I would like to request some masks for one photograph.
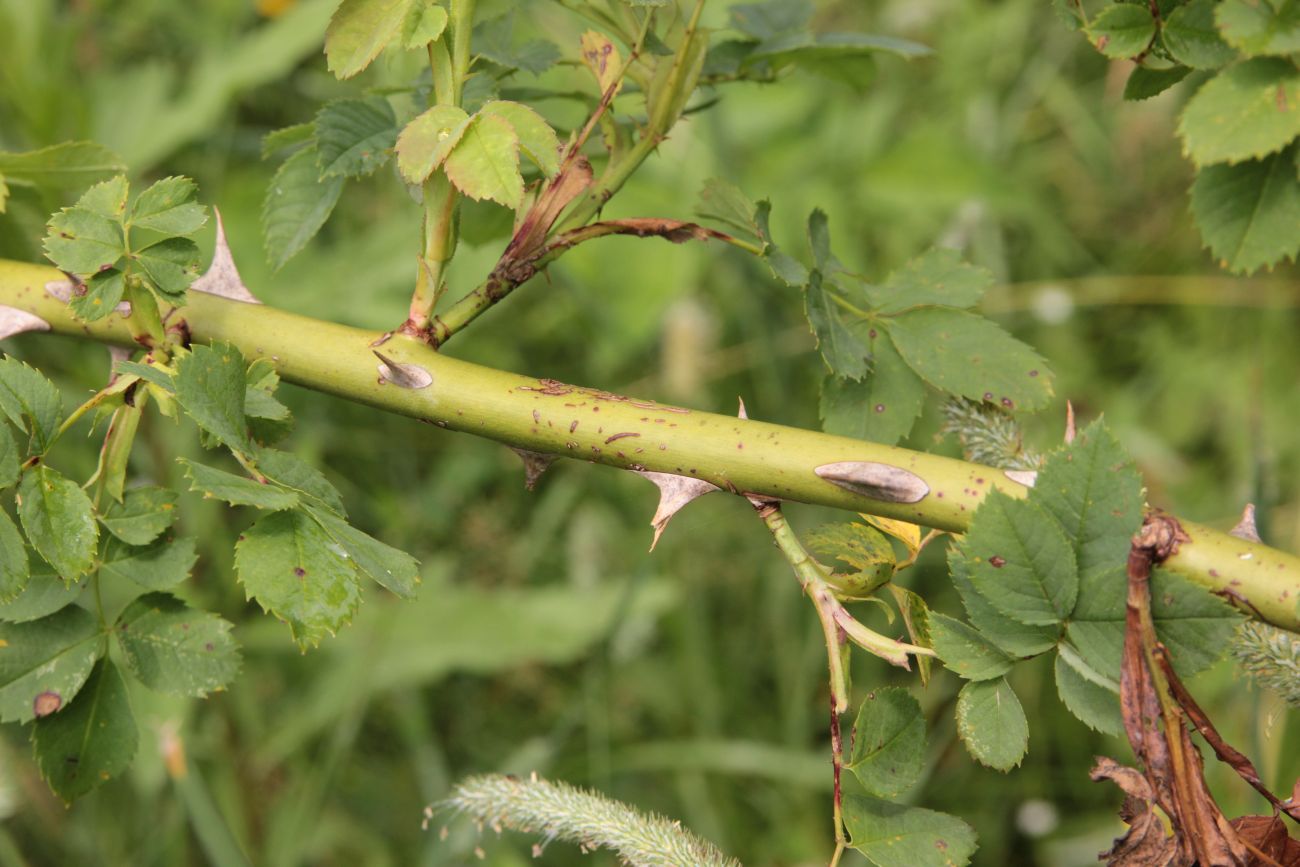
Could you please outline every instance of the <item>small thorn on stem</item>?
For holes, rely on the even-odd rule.
[[[376,350],[371,349],[373,353],[382,363],[377,367],[382,382],[390,383],[401,388],[416,389],[423,389],[432,384],[433,376],[423,367],[412,364],[400,363],[388,357]]]
[[[1247,503],[1238,522],[1230,532],[1230,535],[1253,542],[1262,542],[1256,523],[1256,506],[1252,503]]]
[[[525,471],[525,486],[527,490],[532,491],[543,474],[560,456],[511,447],[511,451],[515,452],[523,460]]]
[[[21,333],[50,330],[50,326],[47,321],[31,313],[11,307],[0,305],[0,339],[6,339]]]
[[[1064,435],[1064,442],[1068,445],[1074,442],[1077,432],[1074,408],[1071,402],[1067,400],[1066,413],[1066,423]]]
[[[650,550],[653,551],[668,523],[674,515],[693,500],[708,493],[719,490],[719,487],[706,481],[687,476],[639,470],[632,470],[654,484],[660,489],[660,501],[651,522],[654,533]]]
[[[236,267],[227,239],[219,209],[214,206],[213,210],[216,218],[216,238],[214,252],[210,266],[203,276],[193,282],[191,289],[246,303],[261,304],[260,300],[255,297],[243,282]]]

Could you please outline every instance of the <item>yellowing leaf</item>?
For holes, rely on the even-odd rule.
[[[411,6],[412,0],[343,0],[331,19],[326,32],[325,47],[328,69],[341,79],[352,77],[365,69],[398,34]]]
[[[620,75],[623,67],[620,52],[610,39],[597,31],[589,30],[582,35],[580,44],[583,62],[592,72],[596,79],[602,94],[612,86],[621,89]]]
[[[547,177],[555,175],[559,169],[559,159],[560,143],[557,135],[547,122],[533,109],[517,102],[494,100],[483,105],[477,114],[498,116],[508,120],[518,137],[520,150],[540,168]]]
[[[457,106],[441,105],[432,107],[416,117],[405,126],[398,137],[396,145],[399,172],[409,183],[421,183],[440,167],[450,152],[461,140],[470,122],[470,116]]]
[[[919,526],[904,521],[865,514],[859,514],[867,523],[901,542],[907,547],[909,554],[914,556],[920,548],[921,534]]]
[[[502,117],[491,115],[476,115],[468,125],[461,139],[446,158],[445,170],[454,185],[464,194],[475,199],[490,199],[511,208],[519,206],[523,193],[523,181],[519,171],[518,154],[519,140],[511,124]]]

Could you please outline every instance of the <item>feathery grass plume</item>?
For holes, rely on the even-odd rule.
[[[741,867],[739,862],[722,854],[717,848],[683,828],[680,823],[659,816],[643,814],[626,805],[563,783],[546,782],[535,776],[527,780],[501,775],[480,775],[460,781],[449,798],[437,805],[438,809],[449,808],[472,817],[480,823],[498,830],[503,828],[541,835],[545,842],[560,840],[576,843],[586,850],[601,848],[612,850],[627,864],[636,867]]]
[[[1233,656],[1258,684],[1278,693],[1290,706],[1300,708],[1300,634],[1257,621],[1247,621],[1241,625],[1235,633],[1231,648]]]
[[[1038,470],[1043,458],[1025,447],[1020,426],[1010,412],[991,404],[959,397],[949,397],[942,406],[945,421],[940,433],[956,435],[967,460],[1001,469],[1022,470]]]

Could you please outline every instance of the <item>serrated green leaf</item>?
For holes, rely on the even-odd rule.
[[[278,169],[268,189],[262,212],[263,238],[269,262],[277,270],[304,248],[325,223],[338,201],[344,184],[344,178],[333,177],[320,181],[316,150],[313,145],[296,151]]]
[[[853,748],[844,767],[851,771],[870,793],[883,797],[894,797],[916,784],[925,766],[926,734],[925,718],[918,701],[903,688],[891,687],[873,690],[860,706],[854,727]]]
[[[416,0],[403,22],[401,33],[402,46],[407,49],[415,49],[422,48],[441,37],[448,23],[448,15],[446,10],[431,0]]]
[[[113,367],[116,373],[123,376],[135,376],[147,382],[152,383],[169,392],[174,392],[175,388],[172,373],[162,368],[155,362],[146,363],[131,361],[120,361]]]
[[[23,591],[12,602],[0,604],[0,621],[19,623],[43,618],[60,610],[75,601],[87,585],[85,579],[70,585],[60,580],[51,567],[28,549],[28,556],[30,576]]]
[[[1293,0],[1277,3],[1247,2],[1247,0],[1225,0],[1217,5],[1215,17],[1225,40],[1250,55],[1286,55],[1300,52],[1300,5]]]
[[[322,504],[337,515],[346,517],[345,505],[337,489],[321,472],[293,454],[272,449],[261,449],[257,455],[257,469],[278,484],[295,492],[306,502],[313,500]]]
[[[976,834],[965,822],[951,815],[868,797],[845,795],[843,799],[843,822],[851,837],[851,847],[859,851],[878,867],[960,867],[968,863],[976,848]]]
[[[237,673],[240,662],[238,647],[230,633],[232,625],[215,614],[190,608],[177,598],[165,593],[150,593],[136,599],[120,615],[113,630],[128,668],[146,687],[171,694],[202,697],[229,684]]]
[[[137,546],[149,544],[173,524],[178,513],[175,508],[177,497],[174,491],[156,486],[146,486],[125,491],[123,503],[111,502],[99,520],[112,534],[128,544]]]
[[[266,159],[274,153],[287,148],[295,148],[304,144],[315,142],[315,122],[303,122],[278,129],[265,134],[262,138],[260,152],[261,158]]]
[[[1056,520],[1047,510],[1028,500],[1018,500],[998,490],[991,490],[977,509],[965,538],[965,549],[971,558],[968,562],[972,584],[997,610],[1011,618],[1030,625],[1046,625],[1064,621],[1073,611],[1079,591],[1079,575],[1072,545]]]
[[[121,226],[113,220],[80,207],[62,209],[51,217],[44,243],[44,247],[47,257],[62,270],[79,275],[90,275],[112,266],[120,260],[125,253],[125,241]]]
[[[960,692],[957,703],[956,714],[958,732],[971,755],[982,764],[1005,772],[1018,765],[1027,751],[1028,743],[1028,723],[1019,699],[1005,679],[966,683]]]
[[[775,277],[788,286],[802,288],[808,282],[809,272],[802,264],[777,248],[772,240],[769,224],[771,205],[768,200],[760,200],[755,207],[754,222],[758,229],[759,235],[764,244],[763,249],[763,259]]]
[[[18,599],[29,583],[30,572],[27,548],[14,522],[4,510],[0,508],[0,605],[11,603]]]
[[[83,685],[100,653],[101,633],[95,617],[84,609],[72,606],[42,619],[21,623],[0,623],[0,722],[28,722],[38,715],[50,713],[67,703]]]
[[[1228,64],[1236,55],[1235,50],[1224,41],[1215,22],[1215,9],[1222,4],[1216,0],[1192,0],[1168,15],[1161,29],[1161,37],[1164,47],[1176,61],[1194,69],[1216,69]]]
[[[263,609],[289,624],[294,639],[300,646],[315,645],[328,635],[333,635],[349,621],[360,601],[359,586],[356,571],[347,555],[311,517],[301,511],[284,511],[266,515],[245,532],[236,546],[235,567],[249,598],[256,600]]]
[[[816,340],[817,346],[829,371],[835,376],[857,380],[868,374],[867,349],[850,328],[844,314],[836,301],[836,292],[820,271],[812,271],[804,288],[805,313]]]
[[[63,417],[61,396],[55,386],[37,370],[12,357],[7,357],[0,361],[0,409],[14,425],[30,433],[36,453],[43,453],[59,427]]]
[[[479,115],[472,118],[459,141],[444,160],[444,168],[451,181],[464,194],[476,200],[489,199],[513,209],[519,206],[523,193],[523,181],[520,173],[518,156],[519,140],[511,124],[501,116]]]
[[[990,271],[965,263],[956,251],[945,248],[933,248],[890,275],[881,286],[864,285],[864,291],[875,311],[882,314],[893,314],[912,307],[938,305],[962,308],[974,306],[995,281]]]
[[[931,613],[931,636],[935,652],[947,668],[967,680],[978,681],[1000,678],[1010,670],[1014,661],[1011,657],[972,627],[953,618],[935,612]]]
[[[756,239],[759,239],[759,229],[755,220],[757,205],[736,186],[718,178],[710,178],[703,183],[695,210],[696,215],[704,219],[720,223],[728,228],[732,233]]]
[[[0,423],[0,490],[7,489],[18,482],[20,475],[20,465],[23,456],[20,454],[18,446],[8,425]]]
[[[924,405],[926,394],[925,384],[901,358],[887,334],[870,329],[868,333],[877,333],[877,338],[867,338],[871,358],[871,370],[860,383],[841,377],[827,377],[823,382],[820,404],[820,414],[825,432],[891,445],[896,443],[910,432]]]
[[[20,483],[18,494],[18,513],[28,539],[39,554],[54,567],[64,581],[70,583],[90,570],[94,563],[98,534],[92,503],[80,487],[43,463],[29,469]]]
[[[1156,96],[1184,79],[1192,71],[1186,66],[1177,66],[1166,69],[1154,69],[1138,66],[1133,69],[1126,81],[1123,97],[1128,101],[1142,101]]]
[[[240,505],[275,511],[294,508],[299,504],[299,498],[294,492],[273,484],[262,484],[256,481],[202,464],[179,458],[191,483],[191,490],[202,493],[206,498],[220,499],[232,505]]]
[[[1228,604],[1205,589],[1165,570],[1156,569],[1151,581],[1152,613],[1158,638],[1165,644],[1175,670],[1184,678],[1189,678],[1211,666],[1225,654],[1241,616]],[[1125,621],[1126,577],[1124,567],[1099,572],[1081,583],[1079,601],[1066,631],[1070,643],[1089,667],[1110,681],[1119,682]]]
[[[120,175],[106,181],[93,185],[83,193],[74,207],[108,219],[119,224],[124,220],[129,190],[129,184],[125,175]]]
[[[849,566],[853,571],[847,574],[836,574],[843,584],[837,589],[851,597],[866,597],[892,577],[896,560],[893,548],[886,536],[874,527],[854,522],[823,525],[807,535],[806,544],[811,551],[829,560],[837,560]]]
[[[191,179],[184,177],[169,177],[156,182],[139,195],[131,207],[128,221],[131,226],[173,235],[188,235],[203,226],[207,219],[206,209],[193,200],[197,193],[197,186]]]
[[[131,546],[111,537],[105,543],[99,575],[111,579],[129,581],[150,590],[163,590],[181,583],[188,578],[197,560],[194,538],[183,538],[172,540],[164,538],[142,547]]]
[[[507,12],[497,17],[484,20],[474,26],[471,41],[475,53],[479,56],[509,70],[519,69],[536,74],[544,72],[560,58],[560,54],[554,45],[544,40],[536,39],[527,41],[515,48],[513,38],[515,8],[511,6]]]
[[[1229,67],[1204,84],[1189,101],[1180,118],[1179,129],[1187,155],[1201,167],[1223,162],[1235,163],[1259,158],[1281,150],[1300,135],[1300,70],[1291,62],[1278,58],[1254,58]]]
[[[511,126],[517,137],[520,151],[542,170],[546,177],[553,177],[559,170],[561,144],[554,130],[535,110],[523,104],[509,101],[493,100],[485,103],[478,112],[478,116],[496,116],[505,119]]]
[[[1040,469],[1030,498],[1054,517],[1070,540],[1080,575],[1123,567],[1126,562],[1132,536],[1142,523],[1142,481],[1131,459],[1100,419],[1079,432],[1073,442],[1050,453]]]
[[[35,758],[43,779],[65,803],[69,803],[122,773],[131,764],[138,745],[138,734],[123,678],[109,659],[103,659],[97,665],[84,686],[68,707],[36,721],[32,736]]]
[[[309,506],[305,509],[332,540],[341,547],[359,571],[398,596],[405,598],[412,598],[420,581],[418,562],[408,554],[379,541],[351,525],[337,513]]]
[[[114,312],[117,305],[122,301],[126,287],[124,272],[118,268],[110,268],[91,275],[82,286],[75,287],[69,306],[75,316],[87,322],[93,322],[105,317]]]
[[[316,144],[321,178],[338,177],[361,177],[371,174],[387,162],[397,139],[396,117],[388,100],[379,96],[335,100],[325,105],[316,116],[315,125]]]
[[[343,0],[332,17],[326,31],[325,48],[328,69],[340,79],[352,77],[366,68],[399,33],[413,0]]]
[[[262,419],[270,421],[284,421],[290,419],[291,413],[287,407],[266,391],[250,385],[246,390],[245,401],[245,414],[248,419]]]
[[[910,642],[916,646],[932,648],[933,644],[931,621],[931,611],[922,596],[896,583],[891,582],[888,586],[897,604],[907,630]],[[915,656],[919,677],[923,687],[928,686],[932,661],[930,656]]]
[[[53,189],[79,189],[108,179],[125,171],[126,167],[121,158],[106,148],[93,142],[81,141],[61,143],[37,150],[17,153],[0,152],[0,171],[11,184]]]
[[[950,577],[962,598],[969,620],[983,636],[1014,657],[1030,657],[1051,649],[1056,645],[1061,633],[1061,624],[1037,625],[1023,624],[1003,614],[976,589],[969,576],[969,556],[960,544],[955,543],[949,548],[948,559]]]
[[[1208,247],[1225,268],[1240,273],[1250,273],[1263,266],[1271,266],[1286,258],[1294,260],[1300,252],[1300,233],[1294,229],[1300,222],[1300,181],[1297,177],[1295,160],[1300,159],[1300,145],[1293,145],[1288,149],[1260,160],[1233,165],[1208,166],[1199,172],[1191,190],[1191,206],[1196,223]]]
[[[192,283],[198,278],[201,261],[200,251],[196,243],[188,238],[172,237],[151,245],[131,254],[156,291],[172,302],[181,300]]]
[[[940,390],[975,400],[986,400],[1011,409],[1036,409],[1046,404],[1052,394],[1053,377],[1044,360],[1033,349],[1012,337],[991,321],[970,312],[948,308],[922,308],[882,320],[901,356],[918,375]]]
[[[805,30],[813,14],[813,4],[807,0],[767,0],[767,2],[733,4],[729,10],[732,27],[745,34],[759,40],[770,39],[788,32]]]
[[[1066,642],[1061,647],[1054,664],[1057,692],[1062,702],[1073,715],[1094,730],[1117,736],[1123,735],[1124,731],[1118,696],[1118,683],[1113,690],[1102,683],[1104,679],[1090,668]]]
[[[1115,3],[1104,8],[1094,17],[1087,27],[1088,37],[1100,53],[1110,58],[1127,58],[1136,56],[1146,50],[1156,33],[1156,21],[1147,7],[1122,3]]]
[[[421,183],[443,164],[448,154],[459,143],[470,123],[470,116],[462,109],[456,106],[434,106],[417,116],[404,127],[397,140],[396,147],[399,171],[409,183]]]
[[[177,398],[183,408],[199,427],[230,448],[247,453],[251,451],[244,406],[247,385],[245,360],[237,348],[227,343],[217,343],[210,346],[196,345],[177,361],[177,370],[174,379]]]

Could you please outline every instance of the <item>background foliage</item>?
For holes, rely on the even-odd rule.
[[[447,842],[420,830],[419,809],[467,772],[538,770],[680,818],[747,864],[815,864],[829,852],[822,639],[763,529],[738,503],[706,498],[646,556],[654,490],[639,479],[582,465],[563,466],[525,497],[517,458],[499,447],[282,387],[298,424],[287,445],[329,473],[358,523],[421,559],[424,584],[414,604],[372,591],[351,628],[306,656],[232,583],[229,538],[253,518],[195,498],[181,509],[184,535],[200,539],[200,568],[188,592],[236,624],[244,672],[232,690],[201,702],[129,688],[142,739],[131,772],[67,810],[47,792],[17,727],[4,727],[0,751],[0,864],[202,864],[194,833],[209,795],[257,864],[461,864],[480,841],[472,828],[454,826]],[[771,86],[738,85],[676,130],[607,216],[686,216],[703,180],[718,175],[774,202],[773,234],[786,248],[800,248],[805,213],[823,207],[844,266],[880,278],[938,239],[1000,278],[981,308],[1044,354],[1081,415],[1101,414],[1142,468],[1153,500],[1191,518],[1230,526],[1243,501],[1260,503],[1264,539],[1293,550],[1300,535],[1294,395],[1295,271],[1223,285],[1187,208],[1194,169],[1177,155],[1176,132],[1196,78],[1142,104],[1122,100],[1130,62],[1110,61],[1033,0],[890,3],[819,2],[817,26],[901,35],[934,47],[929,59],[884,59],[856,87],[798,72]],[[263,255],[258,218],[275,163],[260,159],[264,132],[311,119],[322,100],[355,93],[330,75],[318,45],[333,2],[82,3],[0,0],[0,150],[22,151],[69,139],[97,139],[133,169],[133,188],[178,173],[198,180],[204,201],[220,207],[242,275],[268,303],[358,325],[387,328],[404,318],[419,224],[393,172],[344,189],[334,218],[300,256],[274,272]],[[450,351],[497,366],[720,410],[743,394],[752,417],[816,427],[820,370],[799,297],[741,252],[611,237],[557,263],[551,287],[518,293]],[[1124,749],[1085,728],[1058,703],[1047,659],[1012,675],[1032,733],[1025,765],[1009,777],[969,762],[951,719],[962,681],[941,671],[918,697],[933,726],[925,770],[908,797],[963,817],[980,831],[982,864],[1089,864],[1117,831],[1112,791],[1086,781],[1092,755]],[[1258,758],[1267,782],[1293,780],[1300,769],[1300,725],[1272,699],[1217,668],[1195,682],[1227,736]],[[8,350],[65,377],[59,384],[71,396],[100,388],[108,366],[102,348],[21,337]],[[0,255],[36,261],[46,215],[69,199],[43,199],[13,184],[0,225]],[[496,211],[469,206],[452,285],[478,283],[509,228]],[[135,471],[187,490],[172,454],[200,451],[184,432],[152,424]],[[533,3],[516,16],[517,33],[575,46],[582,26],[555,4]],[[163,771],[163,746],[179,733],[204,793],[174,792]],[[569,863],[574,852],[558,848],[534,863],[528,838],[484,841],[489,864]],[[960,608],[934,550],[907,579],[952,614]],[[416,59],[387,55],[362,76],[377,89],[406,81]],[[554,99],[541,109],[561,131],[581,122],[581,106]],[[59,457],[71,477],[89,476],[93,451],[68,449]],[[892,669],[860,660],[857,683],[895,682]],[[1042,416],[1029,429],[1041,445],[1060,437],[1060,419]],[[1229,812],[1251,796],[1223,775],[1218,793]],[[930,448],[942,419],[925,416],[910,441]],[[832,515],[790,509],[796,527],[813,527]],[[563,65],[543,73],[552,84],[587,73]],[[707,10],[706,25],[726,25],[726,3]]]

